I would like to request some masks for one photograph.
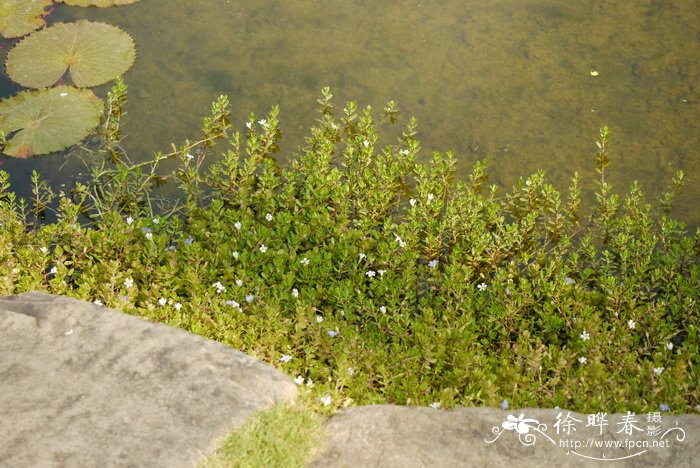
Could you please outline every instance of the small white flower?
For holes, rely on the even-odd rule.
[[[430,260],[432,261],[428,262],[428,266],[431,268],[435,268],[438,264],[438,260]]]
[[[359,256],[360,260],[362,260],[366,259],[366,255],[364,253],[360,253]]]
[[[125,288],[129,289],[129,288],[133,287],[134,283],[132,278],[126,278],[123,283]]]
[[[236,286],[241,287],[243,286],[243,281],[239,279],[235,281]]]
[[[386,273],[386,270],[380,269],[378,270],[377,271],[381,277],[382,275],[383,277],[384,273]]]
[[[369,277],[371,278],[376,276],[376,272],[374,270],[370,270],[365,273],[367,277]]]
[[[159,224],[160,220],[157,218],[153,218],[153,221],[152,219],[153,224],[157,224],[155,225]]]
[[[194,159],[194,156],[192,154],[188,153],[187,152],[186,156],[188,160],[190,160]]]
[[[299,292],[298,289],[294,288],[291,293],[293,296],[293,297],[297,298],[299,296]]]
[[[233,258],[237,260],[239,257],[239,252],[235,251],[232,254]]]
[[[399,151],[399,154],[406,156],[410,154],[410,151],[406,149],[404,149]]]
[[[93,301],[94,304],[99,306],[103,306],[103,305],[102,301],[98,300]]]
[[[580,337],[584,342],[590,339],[590,335],[585,329],[580,336]]]
[[[242,228],[242,224],[239,222],[235,222],[234,225],[235,229],[240,230]]]
[[[280,358],[279,360],[284,363],[285,363],[289,362],[292,358],[292,356],[291,355],[283,354]]]
[[[529,185],[530,187],[532,183],[530,179],[527,179],[525,183],[525,185],[529,187]]]
[[[167,300],[166,299],[161,297],[160,299],[159,297],[158,304],[161,306],[165,306],[167,304]]]
[[[329,406],[331,402],[331,396],[327,394],[326,396],[320,397],[320,399],[324,406]]]
[[[266,119],[262,119],[258,121],[258,125],[259,124],[263,127],[267,127],[267,123]]]
[[[311,261],[307,258],[305,257],[300,260],[300,263],[305,266],[309,264],[310,262]]]
[[[336,337],[339,333],[335,330],[328,330],[327,334],[331,337]]]
[[[409,202],[412,207],[414,207],[417,201],[416,199],[412,198],[408,200],[410,201]]]
[[[354,368],[350,367],[348,367],[347,370],[348,375],[352,376],[353,374],[354,376]]]
[[[369,147],[370,143],[368,140],[364,140],[363,143],[363,144],[366,148]]]
[[[265,215],[265,219],[269,222],[270,220],[271,222],[273,218],[272,214],[268,213]]]
[[[477,289],[480,291],[485,291],[487,289],[487,285],[483,282],[477,285]]]
[[[399,236],[397,235],[395,238],[395,240],[399,245],[402,249],[403,248],[406,246],[406,242]]]
[[[312,388],[314,384],[312,380],[313,379],[308,378],[307,377],[306,386],[310,388],[311,386]]]
[[[267,250],[267,246],[266,248],[265,244],[261,244],[259,248],[259,250],[261,253],[265,253]]]
[[[564,283],[567,285],[573,285],[575,282],[575,280],[569,277],[567,277],[564,279]]]
[[[53,266],[49,272],[51,274],[56,274],[57,272],[58,271],[56,266]]]
[[[666,348],[670,351],[673,350],[674,345],[672,344],[674,343],[670,342],[666,344]]]
[[[655,367],[657,368],[653,368],[653,372],[657,375],[662,375],[660,374],[664,371],[664,367]]]
[[[429,193],[427,197],[427,202],[430,203],[431,203],[434,198],[434,195],[431,193]]]
[[[250,130],[252,127],[252,122],[246,122],[246,124],[245,124],[248,129]]]
[[[379,309],[382,314],[385,314],[387,310],[386,306],[381,306]]]
[[[629,328],[631,329],[635,329],[636,325],[636,324],[633,320],[629,320],[627,323]]]
[[[154,235],[150,232],[149,232],[145,233],[145,235],[146,239],[151,240],[152,240],[153,236]]]
[[[134,221],[134,219],[130,216],[126,218],[126,221],[127,225],[131,225]]]
[[[324,321],[324,317],[321,315],[316,315],[316,319],[317,323],[322,323]]]
[[[584,364],[588,363],[587,362],[587,358],[582,356],[578,358],[579,363]]]
[[[227,306],[233,307],[240,310],[241,308],[240,304],[238,302],[231,300],[227,300],[226,303]]]
[[[42,246],[39,250],[43,253],[46,254],[48,251],[47,247]]]
[[[213,284],[213,287],[217,290],[217,294],[221,294],[221,293],[226,291],[226,287],[220,282],[217,281],[217,282]]]
[[[435,409],[440,409],[441,405],[440,402],[434,402],[429,405],[429,407]]]
[[[174,304],[174,307],[176,311],[180,311],[182,306],[180,302]]]
[[[304,383],[304,379],[303,377],[299,375],[294,380],[294,382],[298,385],[302,385]]]

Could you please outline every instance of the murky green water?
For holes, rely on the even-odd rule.
[[[599,127],[609,125],[614,133],[611,179],[620,192],[637,178],[649,194],[657,194],[679,168],[686,172],[687,187],[678,214],[695,225],[700,224],[700,49],[700,0],[639,0],[623,2],[608,0],[444,0],[438,1],[302,0],[290,1],[258,0],[143,0],[135,5],[101,10],[61,7],[49,17],[52,21],[87,18],[115,23],[132,34],[138,47],[137,64],[125,77],[131,91],[124,128],[128,135],[124,145],[138,159],[197,134],[202,119],[216,95],[228,93],[234,106],[234,121],[242,125],[248,113],[264,114],[272,104],[280,104],[284,135],[281,157],[290,157],[315,117],[314,103],[322,86],[331,85],[340,107],[348,98],[379,109],[389,100],[397,100],[403,117],[417,116],[424,150],[456,151],[461,171],[467,172],[475,160],[485,158],[491,163],[490,180],[509,186],[519,176],[543,169],[562,191],[575,169],[589,180],[595,178],[594,143]],[[66,158],[52,155],[27,161],[5,161],[4,165],[21,184],[33,167],[68,180],[74,164],[57,171]]]

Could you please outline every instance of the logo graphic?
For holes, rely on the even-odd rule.
[[[495,443],[505,433],[517,434],[519,442],[524,446],[533,446],[539,438],[573,455],[592,460],[607,461],[617,461],[641,456],[650,449],[670,448],[672,441],[681,442],[685,439],[685,432],[676,422],[674,427],[663,428],[661,412],[651,412],[641,417],[629,411],[619,417],[619,421],[612,426],[607,413],[601,412],[587,415],[585,423],[582,419],[577,419],[569,412],[560,411],[551,426],[532,418],[526,418],[524,412],[517,416],[509,414],[501,426],[494,426],[491,431],[495,436],[492,440],[484,439],[487,444]],[[616,427],[617,431],[613,432],[610,439],[603,438],[606,426]],[[605,453],[613,450],[617,452],[624,451],[622,456],[609,456]]]

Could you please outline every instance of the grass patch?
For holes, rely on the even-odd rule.
[[[323,444],[325,432],[322,417],[306,407],[300,402],[293,405],[278,404],[266,410],[255,414],[239,429],[231,433],[214,454],[212,454],[199,468],[220,468],[229,467],[244,468],[268,466],[305,467]]]

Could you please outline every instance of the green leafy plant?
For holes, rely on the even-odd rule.
[[[586,183],[576,174],[566,194],[555,189],[541,172],[520,179],[507,194],[487,184],[487,164],[478,161],[467,178],[457,179],[453,154],[434,153],[422,163],[415,121],[410,120],[396,142],[380,147],[373,111],[349,102],[339,113],[333,106],[331,89],[324,89],[319,104],[319,119],[288,165],[276,163],[280,134],[277,107],[262,119],[251,114],[243,132],[230,132],[227,98],[215,102],[200,137],[146,163],[132,164],[117,150],[89,181],[56,198],[37,196],[30,203],[16,199],[0,171],[0,269],[8,272],[0,282],[0,293],[9,294],[35,289],[86,299],[177,326],[237,348],[279,367],[297,381],[319,413],[352,404],[494,405],[560,407],[581,411],[691,411],[699,404],[698,311],[700,231],[690,236],[682,222],[670,218],[668,209],[683,180],[679,172],[672,190],[653,205],[635,183],[624,197],[613,192],[606,169],[613,161],[610,130],[602,128],[597,145],[598,180]],[[104,128],[116,129],[125,90],[116,88]],[[181,189],[182,197],[168,200],[158,193],[162,182]],[[41,223],[42,210],[56,205],[57,223]],[[179,159],[180,167],[166,172],[160,164],[167,159]],[[590,208],[580,201],[587,190],[593,190],[596,202]],[[219,141],[228,140],[222,155],[213,156]],[[397,119],[395,103],[384,110]]]

